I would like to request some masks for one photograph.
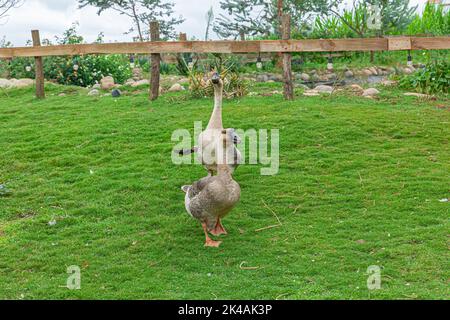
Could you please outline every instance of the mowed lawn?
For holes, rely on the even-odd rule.
[[[11,192],[0,197],[0,299],[367,299],[449,299],[448,278],[449,204],[438,201],[450,197],[450,123],[449,100],[421,101],[384,88],[378,101],[345,94],[319,97],[300,97],[292,102],[285,102],[281,95],[252,97],[224,101],[224,123],[228,128],[280,129],[280,172],[274,176],[260,176],[261,165],[240,167],[234,175],[242,189],[241,202],[223,222],[229,232],[219,249],[203,248],[204,237],[200,224],[186,214],[181,186],[205,176],[204,168],[194,165],[175,166],[170,157],[175,144],[170,138],[174,129],[185,128],[193,132],[194,121],[208,121],[212,108],[212,99],[187,99],[185,93],[164,95],[158,102],[149,103],[144,90],[116,99],[109,97],[88,97],[85,92],[49,85],[46,100],[36,101],[32,89],[0,91],[0,180]],[[73,265],[81,267],[81,290],[66,289],[67,267]],[[373,265],[381,267],[381,290],[368,291],[366,269]],[[278,223],[274,211],[283,224],[279,227],[255,231]],[[273,86],[256,89],[266,92],[280,88]],[[66,97],[57,96],[65,90]]]

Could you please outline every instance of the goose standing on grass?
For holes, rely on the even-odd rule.
[[[233,140],[233,133],[229,130],[222,130],[220,140],[222,144],[223,152],[218,152],[224,159],[217,164],[217,176],[209,176],[195,182],[191,185],[181,187],[186,194],[185,199],[185,206],[188,213],[193,217],[200,221],[204,231],[206,239],[205,244],[206,247],[219,247],[221,241],[212,240],[207,233],[217,236],[227,233],[220,220],[227,215],[240,200],[240,185],[233,179],[230,166],[226,164],[225,154],[227,149],[234,147]]]
[[[199,146],[195,147],[190,150],[183,150],[179,152],[181,155],[185,155],[197,152],[200,161],[211,176],[217,173],[217,157],[216,153],[217,145],[221,138],[221,133],[223,129],[222,114],[223,90],[224,85],[223,81],[218,73],[214,72],[211,79],[214,89],[214,108],[208,124],[205,130],[198,137]],[[228,147],[227,154],[231,155],[231,156],[228,162],[232,174],[242,161],[242,157],[240,151],[236,147],[237,144],[241,143],[241,139],[236,133],[234,129],[225,129],[231,134],[232,144]]]

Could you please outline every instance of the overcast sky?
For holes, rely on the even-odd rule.
[[[132,41],[132,35],[124,35],[125,31],[129,30],[131,24],[129,18],[120,15],[111,10],[104,12],[101,16],[97,16],[95,8],[89,7],[78,9],[76,0],[25,0],[24,5],[17,9],[11,11],[7,19],[1,21],[0,30],[0,39],[4,36],[16,46],[25,45],[26,41],[31,38],[29,30],[36,29],[40,30],[41,38],[47,38],[53,40],[55,35],[59,35],[76,21],[80,23],[79,32],[87,42],[92,42],[96,39],[99,32],[104,32],[106,42],[117,41]],[[171,0],[177,4],[175,8],[177,15],[182,14],[186,21],[177,27],[177,31],[187,33],[189,38],[193,36],[201,40],[204,36],[206,23],[205,19],[206,13],[210,7],[214,6],[216,17],[220,12],[219,0]],[[411,5],[419,4],[422,8],[427,0],[410,0]]]

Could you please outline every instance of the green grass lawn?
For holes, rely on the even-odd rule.
[[[174,166],[171,160],[173,129],[186,128],[192,132],[194,121],[208,121],[212,107],[212,99],[186,100],[183,93],[165,95],[157,102],[148,102],[145,92],[135,92],[117,99],[110,97],[87,97],[84,92],[49,85],[46,100],[35,100],[32,89],[0,91],[0,184],[6,184],[10,195],[0,197],[0,298],[15,299],[298,299],[449,299],[448,278],[449,203],[438,202],[450,196],[450,123],[449,100],[442,97],[435,101],[421,101],[384,88],[378,101],[344,94],[319,97],[300,97],[292,102],[285,102],[281,95],[250,97],[226,101],[224,107],[224,126],[245,129],[280,129],[280,173],[274,176],[260,176],[261,166],[241,166],[234,175],[242,189],[241,202],[223,222],[229,233],[219,249],[203,248],[204,236],[199,223],[188,216],[184,208],[184,195],[180,187],[204,176],[204,168],[193,165]],[[381,267],[382,285],[381,290],[368,291],[366,269],[373,264]],[[72,265],[81,267],[81,290],[66,289],[67,267]],[[271,210],[275,211],[282,223],[282,227],[254,231],[277,223]],[[260,91],[280,89],[274,85],[256,88]],[[65,89],[67,97],[57,96]]]

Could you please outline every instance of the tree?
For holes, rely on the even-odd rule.
[[[379,6],[381,14],[381,34],[386,34],[391,32],[396,33],[404,31],[408,26],[412,20],[415,12],[418,6],[409,7],[410,0],[364,0],[366,5],[372,5]]]
[[[205,40],[206,42],[209,38],[209,35],[211,26],[214,20],[214,13],[212,5],[211,7],[208,11],[206,15],[207,26],[206,27]]]
[[[246,35],[253,36],[269,36],[274,33],[280,35],[280,13],[286,13],[290,14],[294,30],[299,29],[302,24],[306,22],[310,14],[326,13],[329,8],[337,6],[341,0],[283,0],[221,0],[220,5],[222,9],[226,11],[226,14],[221,14],[217,20],[213,30],[220,36],[224,38],[233,37],[235,40],[243,31]]]
[[[0,21],[8,16],[8,13],[11,9],[16,8],[22,5],[24,1],[22,0],[0,0]]]
[[[181,24],[184,20],[183,16],[173,17],[174,13],[174,3],[163,0],[79,0],[79,7],[83,8],[90,5],[98,8],[97,14],[99,15],[107,10],[113,10],[132,19],[133,25],[127,33],[137,32],[138,38],[141,42],[149,38],[149,25],[151,21],[158,21],[160,25],[160,32],[163,39],[175,38],[175,26]]]

